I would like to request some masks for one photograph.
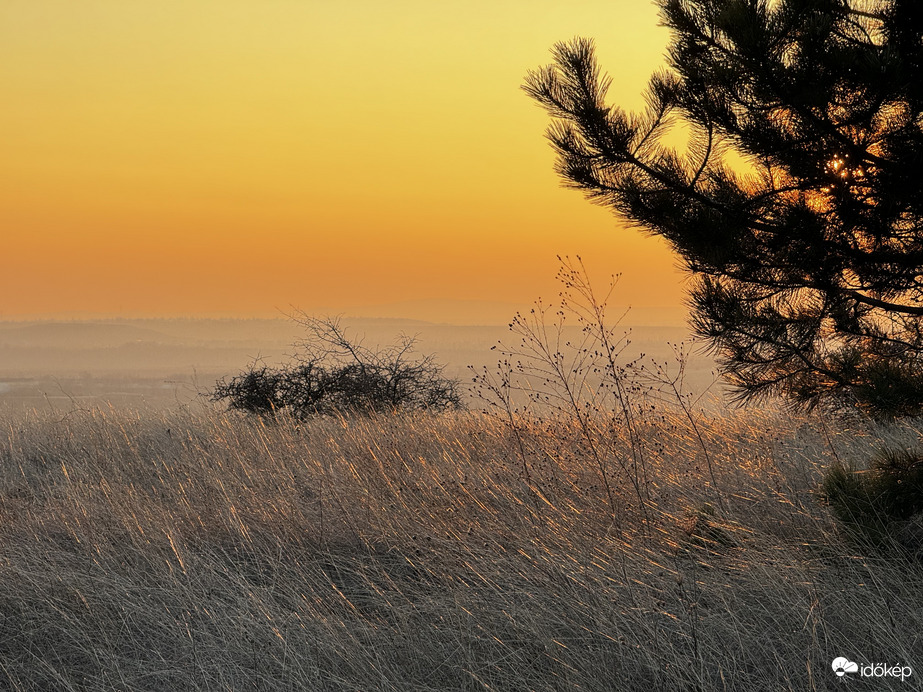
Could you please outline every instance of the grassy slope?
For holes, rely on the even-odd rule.
[[[919,430],[822,429],[818,420],[755,412],[700,420],[717,490],[694,432],[668,410],[650,418],[632,455],[626,442],[597,464],[572,424],[530,425],[521,433],[522,450],[505,426],[480,415],[357,418],[271,424],[221,414],[179,412],[146,418],[122,410],[8,420],[0,453],[0,689],[158,690],[229,689],[417,690],[632,689],[655,690],[798,690],[839,688],[829,662],[838,655],[864,661],[916,664],[923,677],[923,567],[849,544],[815,496],[822,468],[836,455],[861,461],[885,434],[906,443],[918,440]],[[642,513],[628,473],[643,481],[651,501]],[[601,467],[616,490],[614,517],[602,480]],[[854,680],[854,689],[888,689],[888,682]]]

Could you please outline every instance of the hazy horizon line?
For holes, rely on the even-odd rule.
[[[290,306],[285,310],[235,313],[223,311],[172,313],[89,311],[10,314],[0,313],[0,324],[55,322],[53,323],[108,321],[220,321],[295,320],[302,314],[320,317],[337,317],[353,320],[371,320],[453,326],[504,326],[512,320],[516,313],[530,310],[537,302],[519,303],[507,301],[478,301],[425,299],[416,301],[405,301],[375,305],[348,306],[337,308],[328,307],[302,308]],[[645,307],[611,306],[609,312],[613,320],[620,319],[627,325],[644,326],[685,326],[689,310],[680,306],[649,306]]]

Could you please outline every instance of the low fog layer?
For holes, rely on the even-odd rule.
[[[159,408],[199,403],[218,378],[236,375],[256,360],[278,366],[298,352],[298,342],[307,336],[304,328],[290,319],[128,319],[101,321],[0,322],[0,407],[69,409],[106,404]],[[499,354],[490,348],[499,342],[512,346],[519,340],[504,326],[452,326],[405,319],[343,319],[349,333],[370,347],[390,345],[401,334],[418,337],[418,352],[432,354],[446,366],[446,374],[470,381],[469,365],[495,367]],[[625,354],[626,359],[642,353],[668,363],[675,360],[669,344],[690,339],[685,327],[631,326],[631,345]],[[688,388],[699,391],[713,382],[713,361],[692,349],[686,379]]]

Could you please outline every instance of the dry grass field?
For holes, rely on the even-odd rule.
[[[892,546],[859,543],[837,526],[818,494],[823,470],[837,458],[860,465],[880,444],[917,445],[923,429],[912,423],[884,428],[762,410],[687,415],[664,404],[638,419],[630,435],[616,426],[587,429],[566,418],[508,420],[474,412],[439,415],[387,415],[268,421],[196,407],[143,416],[125,408],[8,414],[0,446],[0,690],[841,690],[830,664],[834,658],[915,666],[909,680],[849,678],[852,689],[919,689],[923,668],[923,564]]]

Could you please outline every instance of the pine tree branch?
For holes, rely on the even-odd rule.
[[[840,289],[844,294],[848,295],[858,302],[880,308],[888,311],[902,314],[923,316],[923,306],[910,306],[891,302],[867,296],[852,289],[842,288]]]

